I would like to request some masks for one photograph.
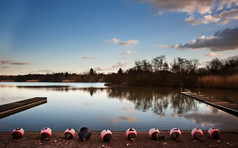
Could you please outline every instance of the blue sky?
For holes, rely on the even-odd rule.
[[[106,73],[118,71],[119,67],[125,70],[134,65],[135,60],[141,60],[145,59],[150,61],[157,56],[164,55],[169,63],[176,57],[181,57],[189,59],[199,59],[201,65],[215,58],[227,59],[226,58],[238,55],[238,40],[237,36],[238,18],[238,0],[211,0],[207,1],[199,0],[177,1],[169,0],[165,1],[161,0],[68,0],[0,0],[0,74],[13,74],[46,73],[61,72],[80,73],[87,72],[91,68],[97,71]]]

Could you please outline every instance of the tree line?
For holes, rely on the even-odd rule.
[[[33,81],[35,80],[41,82],[106,82],[112,85],[135,86],[168,87],[215,87],[215,81],[220,82],[219,87],[225,85],[230,86],[226,83],[233,83],[238,82],[238,59],[231,59],[226,61],[216,58],[211,61],[204,67],[199,67],[200,65],[199,60],[195,59],[188,59],[179,57],[174,59],[171,63],[168,63],[165,56],[161,55],[152,59],[151,61],[145,60],[135,61],[134,66],[130,68],[125,70],[119,69],[117,73],[113,73],[109,74],[98,73],[91,68],[88,73],[80,74],[63,73],[41,74],[34,74],[11,76],[0,76],[0,81],[11,81],[22,82]],[[238,89],[238,86],[232,84],[231,86]],[[207,85],[210,80],[209,86]],[[227,81],[229,78],[229,82]]]
[[[36,81],[43,82],[104,82],[105,76],[105,75],[101,73],[102,74],[95,74],[97,73],[91,74],[92,73],[85,74],[81,74],[71,73],[73,74],[66,72],[67,73],[60,72],[62,73],[43,74],[29,74],[25,75],[9,76],[5,75],[0,76],[0,81],[7,81],[24,82],[32,82]]]
[[[150,61],[144,60],[139,61],[135,61],[134,67],[128,69],[123,72],[119,69],[118,73],[111,74],[107,77],[107,81],[113,84],[122,84],[132,86],[140,86],[163,87],[216,87],[215,82],[212,81],[210,86],[204,85],[203,77],[210,76],[211,78],[219,76],[222,79],[228,80],[228,78],[232,77],[232,83],[238,82],[238,77],[234,79],[234,75],[238,75],[238,59],[232,59],[224,61],[216,58],[211,61],[204,67],[199,67],[200,65],[199,60],[195,59],[188,59],[179,57],[174,59],[171,63],[168,63],[164,55],[154,58]],[[225,87],[230,88],[228,83]],[[233,86],[232,88],[238,88],[238,86]],[[218,86],[222,87],[223,83]]]

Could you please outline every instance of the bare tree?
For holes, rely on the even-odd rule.
[[[152,65],[154,69],[154,71],[160,71],[164,70],[164,66],[167,66],[163,64],[167,63],[165,61],[165,55],[160,55],[162,56],[159,56],[153,59],[152,61]]]

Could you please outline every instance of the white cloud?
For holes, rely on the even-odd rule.
[[[203,18],[198,19],[194,18],[194,16],[192,15],[188,18],[185,19],[185,22],[193,25],[203,24],[216,23],[222,24],[226,24],[233,20],[238,20],[238,9],[231,9],[233,10],[225,11],[222,12],[218,15],[209,15],[211,14],[203,16]]]
[[[139,41],[137,40],[130,40],[128,41],[122,41],[121,40],[120,45],[124,46],[135,45],[139,43]]]
[[[183,45],[180,44],[180,45],[177,44],[172,46],[171,48],[180,49],[190,48],[193,49],[198,49],[205,48],[211,51],[219,51],[234,50],[238,49],[238,41],[237,43],[238,35],[238,28],[230,29],[229,28],[224,30],[216,32],[214,35],[215,36],[211,36],[205,37],[207,36],[201,36],[201,37],[191,41],[192,42],[187,43]]]
[[[238,9],[233,9],[229,11],[224,11],[218,16],[220,17],[222,21],[221,20],[221,24],[226,24],[232,20],[238,20]]]
[[[85,56],[81,58],[85,59],[95,59],[95,57],[91,56]]]
[[[119,62],[114,65],[110,67],[98,67],[94,70],[99,71],[111,71],[119,69],[117,68],[125,67],[127,64],[123,62]]]
[[[163,11],[167,11],[184,12],[190,15],[189,17],[185,19],[185,22],[190,24],[197,25],[202,23],[205,24],[213,23],[226,24],[232,20],[236,20],[238,19],[237,14],[235,11],[237,11],[237,9],[231,9],[233,8],[237,6],[238,6],[238,1],[236,0],[140,0],[140,1],[149,3],[153,9],[154,9],[156,14],[162,15]],[[199,18],[195,18],[194,16],[195,12],[201,15],[200,16]],[[224,13],[228,13],[225,17]],[[221,14],[215,14],[219,12]]]
[[[8,64],[12,62],[12,60],[0,60],[0,65]]]
[[[170,46],[162,44],[161,44],[157,44],[153,46],[156,48],[168,48]]]
[[[42,74],[49,73],[54,73],[54,71],[45,69],[45,70],[32,71],[31,73],[35,73],[40,74],[38,73]]]
[[[106,40],[103,42],[108,43],[115,45],[119,43],[120,41],[120,39],[114,38],[110,40]]]
[[[123,62],[119,62],[117,63],[111,67],[115,69],[117,68],[120,68],[126,66],[127,64]]]
[[[17,62],[13,60],[0,60],[0,65],[4,65],[7,64],[20,66],[23,65],[27,65],[31,63],[26,62]]]
[[[206,14],[211,13],[212,10],[215,4],[215,1],[217,0],[140,0],[143,2],[148,2],[152,7],[160,12],[163,10],[175,11],[180,12],[185,12],[189,14],[194,14],[192,13],[197,12],[201,14]]]
[[[218,6],[217,10],[221,10],[225,8],[226,7],[227,8],[231,8],[231,7],[233,3],[237,5],[238,5],[238,1],[236,0],[219,0],[219,8]]]
[[[227,60],[237,60],[238,59],[238,55],[234,55],[236,56],[228,57]]]
[[[176,44],[171,47],[172,48],[177,49],[181,49],[180,46],[181,45]]]
[[[9,64],[14,65],[19,65],[17,66],[24,65],[28,65],[30,63],[24,62],[13,62]]]
[[[212,57],[216,57],[221,56],[221,54],[215,53],[208,53],[210,54],[205,54],[205,56]]]
[[[158,13],[157,11],[157,15],[163,15],[163,12],[159,11]]]
[[[192,25],[196,25],[200,24],[200,20],[195,19],[193,15],[189,15],[191,16],[185,19],[185,23],[192,24]]]
[[[98,67],[94,70],[99,71],[108,71],[112,70],[112,68],[104,67]]]
[[[207,24],[214,22],[216,22],[220,21],[220,18],[210,15],[205,15],[203,20],[202,23]]]
[[[124,55],[128,55],[132,56],[136,54],[136,52],[128,50],[128,51],[123,52],[122,54]]]
[[[111,40],[105,40],[104,43],[109,43],[113,45],[119,45],[128,47],[129,46],[130,50],[132,48],[136,48],[133,46],[130,45],[135,45],[139,43],[139,41],[137,40],[132,40],[124,41],[120,41],[120,39],[114,38]]]

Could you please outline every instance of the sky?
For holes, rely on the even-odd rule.
[[[38,73],[42,74],[59,72],[80,73],[88,72],[92,68],[99,73],[104,73],[117,72],[119,68],[125,70],[134,66],[134,62],[140,60],[146,60],[150,61],[154,58],[161,55],[165,55],[167,62],[171,63],[174,58],[180,57],[190,59],[198,59],[201,65],[215,58],[225,59],[238,56],[238,0],[129,0],[19,0],[0,0],[0,75],[34,74]]]

